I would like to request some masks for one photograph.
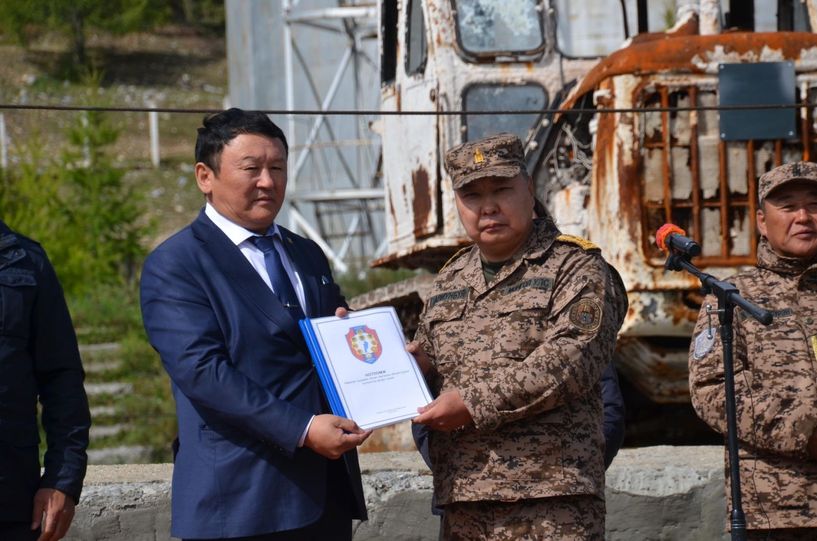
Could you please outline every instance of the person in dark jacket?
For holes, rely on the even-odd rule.
[[[625,406],[619,383],[617,371],[612,361],[601,375],[601,387],[603,407],[603,431],[605,446],[605,469],[609,467],[622,445],[625,433]]]
[[[7,541],[56,541],[64,536],[72,521],[86,471],[90,421],[89,407],[83,385],[84,375],[74,330],[58,279],[42,247],[37,243],[12,231],[0,220],[0,539]],[[37,405],[38,398],[42,409],[41,419],[47,442],[42,475],[40,469],[38,446]]]

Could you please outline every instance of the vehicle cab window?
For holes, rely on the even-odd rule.
[[[494,84],[482,84],[472,85],[465,89],[463,96],[463,106],[466,111],[535,111],[544,109],[548,102],[548,97],[544,88],[538,84],[531,83],[518,85]],[[465,140],[476,140],[500,132],[514,133],[523,141],[527,140],[529,131],[535,128],[538,120],[541,115],[537,113],[528,113],[524,114],[496,114],[484,115],[466,114],[463,124]]]
[[[627,22],[619,0],[556,0],[556,40],[558,50],[567,57],[584,58],[606,56],[619,48],[627,38]]]
[[[464,53],[478,57],[487,57],[527,55],[534,54],[544,49],[545,41],[543,18],[543,6],[541,0],[452,0],[456,16],[458,40]]]
[[[397,31],[398,13],[397,2],[384,2],[381,11],[380,31],[382,44],[381,49],[380,68],[381,74],[381,84],[386,85],[393,82],[396,76],[397,58]]]
[[[405,69],[407,74],[420,74],[424,72],[427,56],[427,47],[426,32],[421,0],[409,0],[408,7],[408,23],[406,31],[406,35],[407,51],[405,61]]]

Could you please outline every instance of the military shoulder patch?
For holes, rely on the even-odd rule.
[[[569,311],[569,319],[571,323],[583,331],[592,332],[596,330],[600,327],[602,317],[602,310],[601,305],[598,300],[594,299],[582,298],[572,305]]]
[[[468,251],[473,247],[470,245],[459,250],[445,262],[445,263],[440,269],[439,273],[460,256],[467,251]]]
[[[704,330],[694,339],[693,358],[697,360],[703,359],[711,350],[715,341],[715,332],[711,331]]]
[[[600,251],[601,249],[596,245],[590,241],[581,237],[570,235],[563,234],[558,236],[556,240],[564,242],[578,246],[584,250],[588,251],[591,250],[596,250]]]

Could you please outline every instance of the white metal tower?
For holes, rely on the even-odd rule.
[[[252,109],[298,111],[377,110],[379,106],[379,60],[377,54],[377,7],[374,1],[344,0],[228,0],[226,4],[228,53],[231,105]],[[362,268],[384,248],[383,191],[379,176],[380,138],[369,127],[377,118],[372,115],[289,114],[272,117],[286,132],[290,148],[287,204],[279,221],[316,241],[340,272]]]

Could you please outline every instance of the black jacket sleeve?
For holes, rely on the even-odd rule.
[[[601,377],[601,386],[603,406],[603,430],[605,442],[605,468],[609,467],[620,448],[624,439],[625,427],[625,408],[616,370],[612,361],[606,368]]]
[[[30,348],[38,394],[42,409],[42,423],[46,436],[47,448],[44,458],[44,471],[40,484],[41,488],[55,488],[72,497],[75,501],[79,500],[87,463],[86,451],[89,441],[90,416],[88,403],[83,384],[84,376],[75,333],[58,279],[44,251],[33,242],[31,247],[25,246],[34,264],[37,278],[37,289],[31,316]]]

